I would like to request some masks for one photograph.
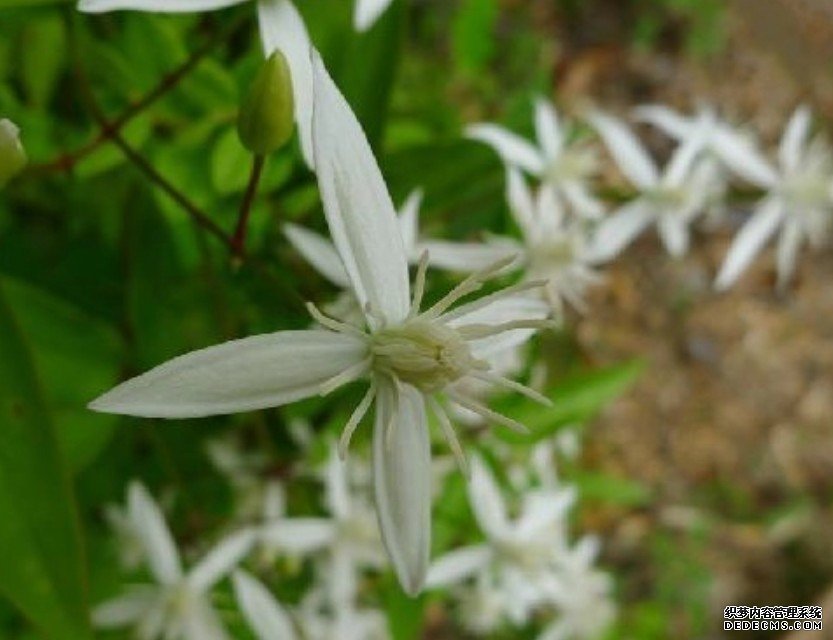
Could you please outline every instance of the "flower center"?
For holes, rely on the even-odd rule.
[[[646,191],[644,195],[655,206],[663,208],[664,211],[675,212],[679,210],[686,202],[688,194],[683,188],[677,188],[660,186]]]
[[[829,180],[823,175],[815,174],[805,175],[796,176],[787,180],[782,187],[782,191],[786,199],[801,207],[811,207],[824,206],[828,204],[830,197],[830,191]]]
[[[458,380],[472,370],[486,368],[484,364],[474,358],[465,339],[455,330],[441,323],[422,319],[417,317],[399,326],[385,328],[372,335],[370,342],[370,350],[373,360],[372,366],[375,371],[392,376],[425,392],[437,391]]]
[[[559,237],[536,245],[531,248],[531,266],[533,272],[545,275],[550,273],[559,271],[573,263],[576,258],[576,248],[572,239],[568,237]]]
[[[564,151],[556,157],[547,169],[546,174],[550,182],[556,183],[562,181],[583,180],[594,173],[598,164],[596,155],[591,150],[583,148],[576,148]]]

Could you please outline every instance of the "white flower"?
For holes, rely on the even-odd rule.
[[[261,452],[242,451],[238,440],[230,436],[211,440],[207,443],[206,452],[211,463],[228,481],[234,493],[235,518],[239,521],[249,521],[262,515],[265,509],[274,509],[266,505],[277,501],[282,504],[282,489],[278,483],[266,479],[268,457]]]
[[[733,242],[716,279],[716,287],[722,290],[731,286],[748,266],[767,241],[780,229],[776,258],[779,288],[783,288],[791,279],[796,266],[798,252],[805,241],[816,248],[829,241],[833,227],[833,154],[828,143],[822,138],[808,140],[811,126],[811,113],[806,107],[799,107],[790,120],[781,139],[777,157],[777,166],[772,166],[750,145],[732,147],[737,166],[754,166],[762,168],[747,178],[767,192]]]
[[[27,155],[20,139],[20,130],[14,123],[4,118],[0,120],[0,187],[5,186],[9,180],[17,174],[24,168],[28,161]]]
[[[179,554],[159,508],[141,484],[134,483],[129,487],[128,500],[129,517],[142,542],[150,571],[157,584],[136,586],[123,595],[97,606],[93,612],[93,623],[100,628],[115,628],[133,625],[139,638],[146,640],[163,637],[167,640],[224,640],[227,636],[221,622],[210,601],[210,589],[237,565],[250,549],[253,541],[253,533],[246,531],[232,535],[221,542],[187,573],[183,573]]]
[[[298,126],[301,149],[308,166],[313,166],[311,134],[313,104],[312,71],[309,53],[311,43],[303,19],[291,0],[256,0],[259,29],[265,56],[269,56],[275,49],[280,49],[287,61],[291,74],[294,98],[295,119]],[[99,13],[117,10],[135,10],[165,13],[182,13],[218,10],[252,0],[79,0],[78,10],[90,13]]]
[[[522,430],[523,426],[454,391],[450,385],[469,376],[510,388],[548,404],[540,394],[491,372],[482,357],[512,341],[521,341],[545,324],[546,304],[531,309],[530,301],[512,296],[531,287],[519,284],[453,310],[448,309],[461,298],[478,290],[484,281],[506,266],[501,263],[467,278],[424,312],[419,310],[425,285],[426,260],[421,261],[411,302],[407,260],[399,225],[387,188],[359,123],[316,55],[314,59],[315,103],[313,134],[318,180],[330,233],[367,322],[366,331],[324,316],[312,304],[309,309],[325,330],[284,331],[237,340],[178,357],[111,390],[89,405],[95,410],[146,417],[190,418],[275,407],[315,395],[324,395],[341,386],[363,378],[370,378],[369,388],[346,425],[340,444],[344,452],[354,431],[374,402],[376,407],[373,446],[375,501],[382,537],[402,586],[412,595],[421,589],[430,551],[430,445],[426,406],[432,407],[455,451],[461,451],[454,431],[436,396],[445,396],[507,427]]]
[[[547,586],[548,597],[555,610],[555,620],[539,635],[538,640],[593,640],[600,637],[615,618],[615,607],[610,597],[612,585],[609,576],[594,566],[599,550],[599,544],[596,538],[588,536],[578,541],[574,546],[560,554],[558,562],[558,574],[548,577]]]
[[[535,102],[535,125],[537,146],[498,125],[483,123],[474,124],[467,127],[465,133],[469,138],[483,142],[493,147],[509,167],[522,170],[538,178],[552,189],[555,194],[570,204],[579,215],[591,218],[599,218],[603,212],[602,204],[592,195],[587,183],[598,170],[598,161],[592,151],[583,145],[572,143],[568,140],[571,133],[568,127],[563,126],[553,106],[539,97]]]
[[[566,544],[564,537],[566,515],[575,498],[574,490],[562,488],[532,491],[524,495],[521,513],[514,522],[509,519],[508,509],[494,477],[479,457],[473,456],[469,495],[470,503],[479,525],[487,537],[486,542],[452,551],[434,562],[428,574],[427,584],[431,587],[444,587],[460,583],[474,576],[489,575],[479,583],[479,588],[489,585],[498,595],[505,612],[514,623],[521,624],[527,622],[533,610],[546,600],[545,587],[553,577],[555,563]]]
[[[326,501],[331,517],[281,518],[264,526],[260,532],[261,539],[269,546],[298,555],[319,554],[326,552],[326,563],[321,573],[328,584],[332,600],[337,602],[354,600],[357,589],[357,577],[361,568],[379,568],[385,565],[384,550],[379,537],[374,514],[368,501],[352,490],[349,484],[347,464],[339,458],[336,447],[332,446],[325,473]]]
[[[297,640],[298,636],[289,614],[274,597],[264,585],[242,570],[237,570],[232,577],[236,599],[245,619],[258,640]]]
[[[650,156],[626,125],[613,117],[598,113],[590,116],[590,121],[605,142],[621,171],[639,191],[636,197],[619,208],[601,222],[596,232],[590,253],[597,260],[603,261],[612,259],[650,225],[654,223],[668,253],[677,258],[687,252],[690,240],[689,225],[695,216],[703,211],[712,190],[712,172],[703,170],[697,159],[704,149],[705,128],[698,129],[679,146],[661,174]]]
[[[104,513],[105,520],[116,535],[116,542],[120,564],[123,569],[131,571],[137,569],[145,559],[145,552],[140,530],[134,524],[135,519],[131,517],[129,508],[118,505],[112,504],[105,506]]]
[[[354,24],[356,29],[360,31],[365,31],[371,27],[381,15],[391,4],[393,0],[356,0],[354,15]]]

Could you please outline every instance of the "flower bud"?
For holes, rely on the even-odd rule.
[[[0,119],[0,187],[4,186],[9,180],[22,170],[27,163],[27,156],[19,138],[19,128],[13,123],[7,119]]]
[[[294,103],[290,71],[285,57],[279,50],[275,50],[261,66],[241,107],[238,119],[238,133],[241,141],[248,150],[257,155],[264,155],[276,150],[284,145],[292,135],[294,124]]]

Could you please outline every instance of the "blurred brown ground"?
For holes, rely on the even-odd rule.
[[[733,231],[699,232],[686,259],[675,261],[666,256],[653,234],[645,236],[608,270],[608,282],[593,295],[590,313],[577,324],[578,339],[589,360],[602,364],[643,357],[649,365],[636,387],[594,424],[586,440],[588,464],[646,484],[656,497],[650,510],[588,514],[588,525],[607,530],[611,566],[635,566],[658,528],[683,538],[705,529],[708,540],[701,561],[714,577],[708,590],[715,637],[722,637],[722,609],[729,604],[803,604],[827,601],[827,631],[799,636],[814,639],[833,638],[833,602],[828,594],[833,578],[833,252],[803,252],[797,280],[785,296],[775,294],[772,250],[765,252],[731,292],[717,295],[710,287]],[[624,109],[645,102],[662,102],[688,111],[701,102],[713,103],[735,122],[750,122],[772,144],[796,104],[809,101],[826,127],[833,113],[833,2],[797,0],[734,0],[728,28],[728,47],[712,59],[689,60],[676,47],[674,25],[669,30],[667,51],[634,52],[617,33],[630,19],[621,2],[588,1],[578,19],[588,23],[566,27],[545,6],[541,19],[552,19],[562,47],[557,80],[560,102],[581,107],[588,97],[610,109]],[[622,593],[625,599],[650,598],[656,587],[647,568],[645,577],[631,574]],[[673,637],[693,637],[683,615]]]

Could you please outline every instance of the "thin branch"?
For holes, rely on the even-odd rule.
[[[248,183],[241,205],[236,228],[233,236],[231,240],[231,249],[235,256],[242,258],[245,254],[245,247],[246,235],[255,197],[262,174],[265,163],[265,156],[257,154],[253,158],[252,166]]]

